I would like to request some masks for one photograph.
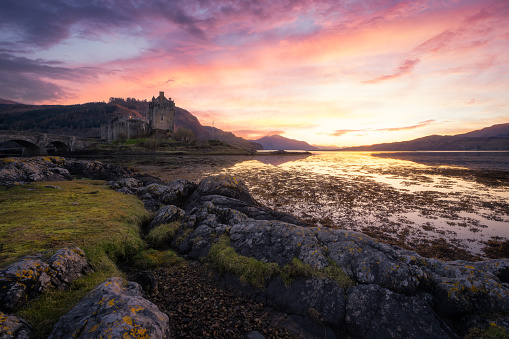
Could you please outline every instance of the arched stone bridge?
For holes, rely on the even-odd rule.
[[[49,153],[54,153],[63,154],[73,152],[84,149],[97,141],[93,139],[82,138],[80,137],[58,135],[42,133],[34,133],[18,131],[10,131],[0,130],[0,143],[8,141],[14,141],[23,147],[23,155],[30,156],[41,155],[45,155]]]

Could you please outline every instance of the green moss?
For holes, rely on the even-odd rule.
[[[47,182],[15,187],[8,189],[0,187],[0,237],[3,243],[0,261],[2,267],[26,255],[44,252],[46,258],[60,248],[79,246],[84,252],[94,272],[73,282],[69,291],[50,291],[29,302],[26,307],[16,313],[34,326],[37,338],[46,338],[53,325],[95,286],[112,276],[122,276],[122,272],[117,268],[117,264],[129,262],[146,247],[139,234],[139,226],[151,216],[144,208],[142,202],[135,197],[113,191],[102,181],[89,181]],[[62,189],[46,188],[47,185],[57,186]]]
[[[307,278],[327,278],[336,282],[340,286],[345,289],[354,285],[353,281],[343,270],[337,263],[332,260],[329,260],[328,264],[325,268],[318,270],[303,262],[297,258],[293,258],[292,263],[285,266],[281,272],[281,277],[287,286],[290,285],[293,280],[300,277]]]
[[[176,245],[179,246],[185,238],[187,238],[193,231],[194,230],[190,228],[186,228],[183,233],[178,237],[177,237],[176,241]]]
[[[230,239],[223,234],[211,248],[207,260],[213,267],[221,273],[228,273],[236,276],[243,281],[250,282],[253,286],[261,288],[265,287],[266,281],[275,276],[280,276],[286,285],[290,285],[293,280],[300,277],[307,278],[327,278],[333,280],[345,289],[354,284],[351,279],[334,261],[330,260],[328,266],[321,270],[314,269],[297,258],[293,258],[292,263],[282,268],[275,263],[265,263],[250,257],[246,257],[238,254],[230,245]]]
[[[153,249],[149,249],[141,252],[134,258],[133,266],[142,269],[154,269],[160,267],[169,267],[182,264],[184,260],[177,254],[173,250],[160,251]]]
[[[256,259],[239,255],[235,251],[230,245],[230,241],[228,237],[223,235],[218,240],[210,249],[208,260],[213,267],[221,273],[229,273],[239,277],[243,281],[248,282],[254,286],[261,288],[265,287],[266,280],[269,279],[279,273],[279,266],[275,263],[264,263]]]
[[[167,224],[163,224],[156,227],[150,231],[146,238],[147,243],[152,247],[162,249],[169,248],[170,243],[176,234],[180,227],[181,223],[177,221]]]
[[[474,328],[470,329],[469,333],[465,337],[465,339],[509,339],[509,333],[503,328],[499,326],[492,322],[487,329],[482,330],[478,328]]]

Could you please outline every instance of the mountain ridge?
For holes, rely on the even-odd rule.
[[[509,123],[493,125],[482,129],[456,135],[432,135],[405,141],[394,142],[342,148],[341,151],[444,151],[497,150],[509,150]]]
[[[307,150],[305,151],[314,150],[318,150],[318,148],[313,146],[306,142],[294,139],[287,138],[279,135],[273,135],[271,136],[266,136],[255,140],[251,140],[251,141],[262,145],[265,150]]]

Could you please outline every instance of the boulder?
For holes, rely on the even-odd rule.
[[[360,285],[349,288],[347,293],[345,325],[348,334],[355,338],[436,338],[451,338],[456,337],[446,324],[438,318],[429,304],[418,298],[395,293],[376,285]]]
[[[240,254],[248,257],[252,257],[265,262],[274,262],[278,264],[282,267],[292,262],[293,258],[297,258],[306,264],[317,269],[322,269],[328,265],[327,259],[322,249],[315,236],[316,228],[310,228],[302,227],[278,221],[254,220],[246,220],[233,226],[230,232],[231,246]]]
[[[8,266],[4,269],[0,270],[0,310],[7,312],[13,312],[17,310],[22,306],[31,298],[48,289],[51,284],[51,279],[47,272],[50,266],[42,260],[40,256],[28,256],[23,258],[19,261]]]
[[[2,312],[0,312],[0,339],[27,339],[32,338],[33,334],[33,330],[31,326],[27,322],[21,318],[14,316],[5,314]]]
[[[66,159],[62,165],[66,169],[74,176],[82,177],[87,178],[98,180],[117,180],[120,178],[127,178],[132,176],[132,173],[127,169],[119,165],[105,164],[101,163],[103,162],[96,161]]]
[[[121,278],[110,278],[95,288],[87,295],[68,313],[60,318],[47,339],[73,338],[169,338],[169,320],[166,314],[162,313],[154,304],[143,298],[143,292],[139,284],[132,282],[124,283]]]
[[[300,278],[296,279],[287,287],[280,278],[272,280],[263,292],[266,304],[274,308],[285,311],[285,313],[309,317],[316,323],[329,326],[335,329],[339,329],[343,323],[345,316],[345,291],[334,282],[328,279],[322,279],[314,278],[308,279]]]
[[[72,180],[72,176],[78,176],[92,179],[107,180],[116,180],[132,176],[130,171],[120,166],[108,164],[104,164],[98,161],[94,161],[67,159],[60,157],[47,156],[43,157],[19,158],[8,158],[0,160],[0,184],[10,186],[19,183],[41,181],[53,181]]]
[[[156,183],[148,185],[138,190],[137,195],[143,200],[155,200],[164,205],[173,205],[181,207],[193,193],[197,186],[195,183],[185,180],[176,180],[166,184],[156,184]]]
[[[148,229],[149,231],[154,228],[160,225],[169,223],[183,219],[186,213],[181,209],[173,205],[168,205],[170,206],[165,206],[160,208],[157,212],[150,224]]]
[[[118,191],[129,194],[135,194],[138,188],[143,187],[143,183],[140,181],[134,178],[130,177],[131,178],[122,178],[118,180],[114,181],[110,181],[109,180],[108,185],[115,190]]]
[[[49,266],[49,270],[47,270],[47,274],[50,276],[53,287],[60,290],[65,290],[69,288],[71,283],[75,280],[82,277],[92,271],[84,253],[78,246],[74,248],[64,248],[57,251],[47,262]]]
[[[10,186],[19,183],[39,181],[55,181],[72,180],[72,176],[68,170],[61,166],[65,162],[65,158],[55,157],[34,157],[32,158],[8,158],[0,160],[0,184]]]
[[[201,180],[196,190],[191,197],[191,201],[202,196],[216,195],[231,198],[242,201],[249,205],[257,206],[259,205],[252,197],[246,184],[240,179],[238,177],[226,174],[220,174],[222,175],[211,176]]]
[[[72,281],[80,277],[90,271],[90,267],[82,250],[76,247],[71,249],[67,248],[58,250],[52,257],[45,262],[40,255],[24,257],[19,261],[8,266],[0,271],[0,310],[8,312],[12,312],[17,310],[29,300],[37,295],[50,289],[58,289],[63,290],[67,289]]]
[[[278,220],[302,226],[309,226],[291,214],[275,211],[256,202],[249,192],[249,190],[243,181],[234,176],[224,174],[203,179],[199,184],[197,188],[187,201],[183,208],[187,213],[192,214],[192,211],[201,209],[205,204],[210,203],[217,207],[237,210],[251,218],[258,220]]]

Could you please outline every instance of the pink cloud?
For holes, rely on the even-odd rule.
[[[363,83],[370,84],[374,84],[385,81],[397,78],[405,75],[411,72],[414,68],[420,61],[420,59],[416,58],[414,59],[410,59],[404,60],[396,70],[391,74],[382,76],[371,80],[363,81]]]
[[[377,129],[372,130],[374,131],[395,131],[410,130],[419,128],[423,127],[436,123],[436,120],[432,119],[424,121],[423,121],[411,126],[396,127]]]

